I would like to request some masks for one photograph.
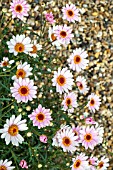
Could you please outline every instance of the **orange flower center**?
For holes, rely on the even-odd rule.
[[[52,33],[51,36],[52,41],[55,41],[57,39],[54,33]]]
[[[83,88],[83,84],[81,82],[79,86],[78,86],[81,91]]]
[[[37,52],[37,48],[36,45],[33,45],[32,49],[33,47],[33,49],[30,53],[34,54],[35,53]]]
[[[41,112],[36,115],[36,120],[39,122],[43,122],[45,118],[45,115]]]
[[[26,72],[22,69],[18,69],[16,72],[16,74],[17,78],[22,77],[20,78],[25,78]]]
[[[29,93],[29,88],[26,86],[21,86],[18,91],[21,96],[27,96]]]
[[[23,8],[19,3],[15,8],[16,12],[21,13]]]
[[[92,163],[90,159],[89,161],[89,165],[92,165]]]
[[[105,163],[101,161],[98,165],[100,169],[101,168],[102,168],[104,164]]]
[[[81,61],[81,57],[79,55],[75,55],[74,58],[74,62],[75,64],[79,64]]]
[[[57,83],[61,86],[62,86],[66,83],[66,79],[63,75],[59,75],[57,78]]]
[[[73,17],[74,16],[74,12],[72,10],[68,10],[67,13],[68,17]]]
[[[63,145],[69,147],[71,145],[71,141],[69,137],[64,137],[62,140]]]
[[[23,52],[25,48],[23,44],[21,43],[17,43],[14,48],[16,49],[14,50],[20,53]]]
[[[95,104],[95,100],[92,98],[90,101],[90,106],[94,106]]]
[[[66,31],[61,31],[60,34],[61,37],[64,38],[68,35],[67,34]]]
[[[74,167],[75,169],[80,167],[81,163],[81,160],[77,160],[74,164]]]
[[[71,105],[72,101],[71,98],[67,98],[66,100],[66,104],[67,106]]]
[[[7,170],[6,166],[2,165],[0,166],[0,170]]]
[[[5,60],[2,64],[3,66],[7,66],[9,63],[6,61]]]
[[[92,135],[91,134],[87,134],[84,136],[84,140],[87,140],[85,141],[90,142],[92,139]]]
[[[8,130],[8,133],[12,136],[16,136],[17,135],[19,130],[17,125],[11,125]]]

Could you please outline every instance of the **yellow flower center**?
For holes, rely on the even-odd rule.
[[[105,163],[101,161],[98,165],[99,168],[102,168],[104,164]]]
[[[81,57],[79,55],[75,55],[74,58],[74,62],[75,64],[79,64],[81,61]]]
[[[71,105],[72,101],[71,98],[67,98],[66,100],[66,104],[67,106]]]
[[[52,33],[51,36],[52,41],[55,41],[57,39],[54,33]]]
[[[23,8],[19,3],[17,6],[16,4],[15,10],[16,12],[21,13],[23,9]]]
[[[60,34],[61,37],[64,38],[68,35],[67,34],[66,31],[61,31]]]
[[[3,66],[7,66],[9,63],[6,61],[5,60],[2,64]]]
[[[73,17],[74,16],[74,12],[71,10],[67,10],[67,16],[69,17]]]
[[[45,115],[41,112],[36,115],[36,120],[39,122],[43,122],[45,118]]]
[[[74,162],[74,167],[75,169],[80,167],[81,163],[81,160],[77,159],[79,160],[76,160],[75,164]]]
[[[25,49],[24,45],[21,43],[17,43],[14,48],[16,49],[14,50],[20,53],[24,51]]]
[[[29,88],[26,86],[21,86],[18,90],[19,94],[22,96],[27,96],[29,93]]]
[[[90,106],[94,106],[95,105],[95,101],[92,97],[92,99],[90,99]]]
[[[92,135],[91,134],[87,134],[84,136],[84,140],[88,142],[90,142],[92,139]]]
[[[26,72],[22,69],[18,69],[16,72],[16,74],[17,78],[22,77],[20,78],[25,78],[26,74]]]
[[[32,49],[33,47],[33,50],[29,53],[35,54],[33,53],[37,53],[37,49],[36,45],[33,45]]]
[[[63,137],[62,142],[63,145],[67,147],[69,147],[71,145],[71,141],[69,137]]]
[[[8,133],[12,136],[16,136],[17,135],[19,130],[17,125],[11,125],[10,127],[9,125]]]
[[[63,75],[59,75],[57,78],[57,82],[60,86],[64,86],[65,82],[66,84],[66,79]]]

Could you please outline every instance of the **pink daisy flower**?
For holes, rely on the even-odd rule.
[[[60,43],[64,45],[68,45],[69,44],[71,39],[73,39],[71,38],[75,36],[72,34],[72,30],[71,27],[70,27],[65,24],[64,26],[60,25],[55,27],[55,32],[54,30],[55,35],[60,42]]]
[[[88,160],[86,159],[88,159],[87,155],[86,157],[84,153],[81,153],[81,154],[76,157],[77,158],[72,158],[73,164],[72,166],[71,164],[72,170],[84,170],[88,168]]]
[[[49,126],[50,122],[50,120],[52,120],[51,116],[50,109],[45,109],[45,107],[42,107],[41,103],[38,107],[39,108],[37,108],[32,112],[33,113],[28,116],[30,119],[31,120],[33,121],[33,126],[38,126],[38,129],[48,126]]]
[[[79,11],[74,4],[68,5],[70,4],[66,4],[66,7],[63,7],[62,11],[63,13],[63,19],[65,19],[69,21],[70,22],[80,21],[79,20],[79,14],[80,16]]]
[[[77,97],[74,92],[70,92],[72,93],[64,94],[64,99],[62,103],[63,107],[64,112],[65,111],[68,110],[68,112],[72,112],[75,110],[73,109],[77,107]]]
[[[88,56],[87,52],[80,48],[75,49],[77,50],[73,50],[73,52],[70,56],[68,60],[67,60],[71,69],[75,71],[75,69],[78,73],[79,72],[83,69],[85,69],[88,64],[89,61],[85,58]]]
[[[80,142],[83,144],[81,145],[85,147],[85,149],[87,149],[89,148],[93,150],[96,145],[97,145],[99,140],[98,139],[98,134],[96,130],[92,125],[92,127],[86,126],[88,127],[83,127],[81,131],[80,129]]]
[[[56,91],[60,93],[61,95],[64,91],[68,93],[68,90],[72,90],[72,85],[74,84],[73,80],[74,81],[72,73],[67,68],[63,68],[61,71],[61,68],[58,68],[58,72],[55,71],[54,73],[54,77],[53,80],[52,78],[53,86],[56,86]]]
[[[92,93],[89,97],[88,95],[88,99],[90,100],[87,105],[90,110],[94,112],[96,111],[94,110],[99,110],[99,107],[101,103],[101,101],[99,97],[100,96],[95,95],[97,94]]]
[[[16,18],[16,17],[22,20],[23,20],[24,15],[25,16],[28,16],[29,6],[26,1],[27,0],[14,0],[10,3],[10,5],[11,3],[10,10],[12,13],[12,18]]]
[[[58,142],[60,147],[62,147],[64,152],[71,152],[71,153],[75,151],[76,150],[76,146],[78,146],[78,143],[76,139],[79,137],[75,136],[71,128],[69,127],[67,128],[61,130],[63,131],[60,131],[57,135]]]
[[[90,170],[96,170],[97,162],[98,159],[95,157],[90,157],[89,161],[88,159],[89,163]]]
[[[76,79],[77,85],[79,89],[80,93],[86,94],[88,92],[89,88],[87,88],[86,79],[84,77],[78,76]]]
[[[109,160],[107,157],[106,159],[104,155],[97,163],[97,168],[100,170],[107,170],[109,166],[109,162],[108,164]]]
[[[50,24],[56,23],[55,22],[54,17],[52,12],[48,13],[46,13],[45,15],[47,22],[48,20]]]
[[[93,119],[93,117],[88,117],[90,118],[86,118],[85,121],[86,124],[95,124],[96,123]]]
[[[17,103],[21,102],[21,101],[25,103],[29,102],[28,101],[28,100],[32,101],[32,99],[37,97],[36,95],[37,91],[35,90],[37,90],[37,86],[34,86],[34,84],[33,80],[28,79],[30,78],[24,78],[26,79],[18,78],[20,79],[16,79],[13,84],[14,86],[10,88],[11,90],[12,96],[15,97],[16,101],[17,99]]]

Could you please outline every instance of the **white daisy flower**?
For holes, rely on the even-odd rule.
[[[73,50],[73,52],[70,56],[68,60],[67,60],[71,69],[75,71],[75,69],[78,73],[79,72],[83,69],[85,69],[88,64],[89,61],[85,58],[88,56],[87,52],[80,48],[76,48],[76,50]]]
[[[23,52],[27,54],[31,51],[32,51],[33,44],[29,44],[31,43],[31,39],[29,37],[25,37],[25,35],[18,35],[18,33],[15,37],[13,34],[12,40],[11,38],[9,42],[8,40],[7,44],[9,49],[9,53],[14,53],[14,54],[16,57],[18,53],[22,53]]]
[[[79,89],[80,93],[86,94],[88,92],[89,88],[87,87],[86,80],[84,77],[78,76],[76,79],[77,85]]]
[[[13,145],[18,146],[19,146],[19,143],[23,144],[21,143],[25,140],[24,139],[19,133],[19,131],[23,131],[28,129],[25,118],[24,120],[21,120],[21,115],[20,115],[15,118],[15,115],[11,115],[13,116],[8,120],[7,118],[6,123],[5,125],[4,123],[4,128],[2,129],[0,129],[0,133],[2,133],[1,138],[5,138],[6,145],[8,145],[11,141]]]
[[[64,25],[57,25],[55,28],[55,36],[57,37],[58,41],[60,41],[61,44],[65,46],[68,45],[74,36],[74,34],[72,32],[72,28],[66,25],[66,24]]]
[[[107,170],[109,166],[109,162],[108,164],[109,160],[107,157],[106,159],[104,155],[100,160],[100,161],[97,162],[97,169],[100,170]]]
[[[54,78],[52,79],[53,85],[54,86],[56,86],[56,91],[60,93],[61,95],[64,91],[68,93],[68,90],[72,90],[72,85],[74,84],[73,80],[74,81],[72,73],[67,68],[63,68],[61,71],[61,68],[58,68],[58,73],[56,70],[54,73]]]
[[[38,42],[35,40],[34,39],[33,44],[32,51],[29,52],[29,55],[32,57],[36,58],[38,56],[37,53],[39,51],[42,49],[42,45],[36,43]]]
[[[62,103],[63,107],[64,112],[65,111],[68,110],[69,113],[71,113],[75,110],[73,109],[77,107],[77,96],[74,92],[70,92],[72,93],[64,94],[64,99]]]
[[[12,166],[11,167],[12,161],[8,161],[6,158],[6,160],[2,161],[4,160],[0,160],[0,170],[12,170],[16,167]]]
[[[23,65],[21,61],[20,63],[17,67],[16,75],[11,78],[14,80],[15,80],[21,77],[22,79],[30,76],[31,74],[32,76],[31,70],[32,72],[32,68],[29,66],[31,65],[26,62],[23,63]]]
[[[58,137],[58,136],[63,130],[64,129],[68,129],[66,128],[70,129],[72,128],[67,125],[62,124],[60,127],[60,128],[57,132],[55,136],[53,137],[53,141],[52,145],[55,146],[59,146]]]
[[[90,110],[94,112],[96,111],[94,110],[99,110],[99,107],[101,103],[101,101],[99,97],[100,96],[95,95],[97,94],[92,93],[92,94],[88,96],[89,101],[87,105]]]
[[[76,158],[72,158],[73,164],[72,166],[71,164],[72,169],[70,170],[89,170],[88,165],[88,160],[86,159],[88,159],[87,155],[86,157],[84,153],[80,153]]]
[[[34,86],[34,81],[29,79],[30,78],[24,78],[23,80],[20,76],[20,78],[15,80],[13,84],[13,87],[10,87],[12,95],[12,97],[14,97],[17,101],[17,103],[20,103],[21,101],[25,103],[27,103],[30,99],[30,101],[34,100],[32,99],[38,97],[36,96],[37,90],[37,86]]]
[[[76,150],[76,146],[78,146],[79,145],[77,141],[78,136],[75,136],[75,135],[72,129],[68,128],[64,128],[66,129],[61,129],[63,130],[59,132],[61,133],[58,133],[57,137],[58,141],[60,147],[62,147],[64,152],[71,152],[71,153],[75,151]]]
[[[59,50],[61,48],[60,44],[61,46],[60,41],[58,41],[56,36],[55,35],[55,31],[56,27],[54,25],[53,27],[49,27],[49,32],[48,30],[49,36],[49,38],[52,43],[52,45],[55,45]]]
[[[6,69],[4,67],[6,67],[10,68],[12,63],[14,63],[14,60],[9,60],[9,58],[7,57],[3,57],[3,59],[0,63],[0,67],[3,67],[3,70],[4,72]]]

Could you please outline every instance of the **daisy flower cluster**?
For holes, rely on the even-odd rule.
[[[37,86],[34,86],[34,81],[29,79],[28,77],[33,74],[31,72],[32,69],[28,63],[26,62],[22,64],[22,62],[20,62],[20,63],[17,67],[16,75],[15,75],[11,78],[14,80],[13,87],[9,88],[11,89],[12,96],[17,100],[17,103],[21,102],[21,101],[25,103],[29,102],[28,101],[28,100],[32,101],[34,97],[35,98],[36,98],[37,88]]]
[[[49,48],[46,49],[49,45],[54,46],[59,50],[64,48],[68,49],[69,44],[73,43],[74,33],[74,29],[70,23],[79,22],[80,11],[73,3],[67,4],[61,9],[63,22],[61,25],[55,21],[53,13],[49,11],[45,13],[41,12],[41,26],[40,35],[36,32],[31,32],[38,36],[32,39],[26,34],[26,31],[12,35],[9,41],[5,42],[8,46],[9,56],[13,56],[11,61],[8,57],[3,57],[3,59],[0,63],[0,67],[2,67],[3,71],[7,71],[7,68],[11,68],[8,73],[11,72],[11,81],[14,81],[11,88],[9,84],[11,94],[8,94],[9,97],[13,97],[15,99],[10,98],[6,99],[4,96],[3,101],[6,100],[3,105],[7,104],[7,100],[12,100],[12,103],[2,108],[3,114],[0,118],[0,120],[5,121],[5,123],[0,130],[1,137],[7,146],[11,144],[15,146],[15,150],[21,157],[20,164],[17,157],[11,150],[12,157],[5,160],[0,160],[0,170],[11,170],[16,168],[10,165],[13,163],[9,159],[14,158],[15,163],[19,165],[23,169],[32,168],[27,161],[28,160],[34,164],[34,160],[39,162],[40,158],[45,162],[50,151],[54,154],[50,161],[57,157],[55,150],[61,148],[59,152],[60,156],[65,152],[64,155],[72,158],[72,163],[69,169],[76,170],[106,170],[109,166],[109,159],[101,153],[100,156],[95,156],[92,151],[103,142],[104,130],[103,126],[99,125],[94,119],[94,116],[99,109],[101,102],[100,96],[93,92],[90,94],[88,83],[85,76],[82,75],[84,70],[87,69],[89,61],[88,53],[84,48],[75,47],[67,56],[65,64],[54,68],[55,71],[50,76],[50,80],[45,81],[46,77],[41,74],[49,70],[49,60],[45,61],[44,55]],[[22,22],[22,27],[26,17],[29,15],[30,7],[26,0],[11,0],[9,12],[12,12],[12,19],[16,18],[18,22]],[[46,35],[44,38],[45,44],[41,43],[42,45],[38,44],[38,39],[40,43],[45,30],[46,21],[51,24],[48,29],[48,41],[46,46]],[[28,147],[28,154],[24,155],[18,152],[19,145],[23,143],[23,147]],[[82,93],[86,105],[80,105],[79,97]],[[55,86],[48,90],[52,93],[56,91],[59,96],[53,94],[52,95],[48,94],[46,84],[48,87]],[[87,110],[81,115],[79,115],[81,108]],[[37,81],[34,83],[33,77],[37,76]],[[45,15],[44,18],[44,27],[42,24],[43,14]],[[23,133],[29,129],[29,131],[24,137]],[[17,60],[16,64],[13,69],[12,64]],[[9,106],[11,106],[11,110],[5,111]],[[56,96],[59,101],[57,108],[57,103]],[[39,163],[38,168],[43,167]],[[80,117],[81,122],[76,122],[80,119],[77,118]],[[54,129],[55,124],[58,130]],[[27,119],[22,119],[25,115]],[[42,169],[48,168],[47,165]],[[27,102],[30,104],[26,107]],[[12,113],[10,118],[7,117]],[[8,87],[2,85],[6,89]],[[87,113],[88,109],[91,113]],[[22,115],[18,113],[22,111]],[[88,157],[85,153],[84,152],[88,153]],[[46,69],[46,62],[48,68]],[[37,166],[33,168],[36,170]],[[5,114],[6,121],[4,118]],[[68,120],[68,126],[67,123],[67,118]],[[48,161],[50,163],[49,158]]]
[[[103,170],[107,170],[107,169],[109,165],[109,159],[104,156],[99,159],[97,157],[91,156],[89,159],[88,156],[85,155],[85,153],[80,153],[80,154],[75,157],[77,158],[72,158],[72,160],[73,164],[71,166],[72,170],[97,170],[95,169]]]
[[[56,135],[53,138],[53,145],[56,146],[62,147],[64,152],[68,151],[73,152],[77,149],[76,148],[75,146],[79,146],[80,144],[85,147],[86,150],[90,150],[89,149],[93,150],[95,146],[101,143],[102,143],[104,130],[103,131],[103,127],[100,128],[100,127],[92,125],[84,126],[79,126],[75,127],[74,125],[71,127],[67,125],[65,126],[61,126],[61,129],[57,131]]]

